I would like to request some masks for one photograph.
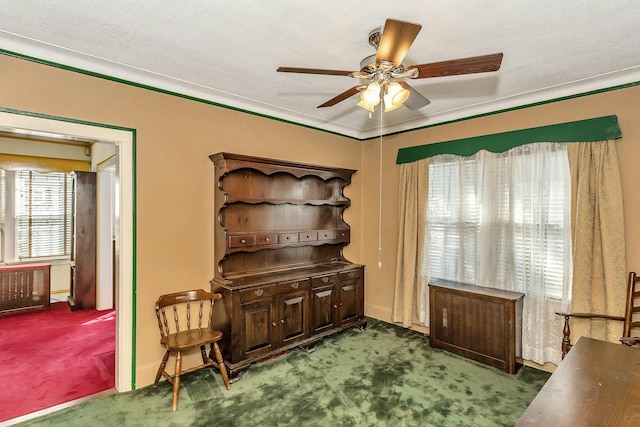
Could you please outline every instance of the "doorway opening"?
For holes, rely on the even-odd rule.
[[[21,111],[0,109],[0,128],[5,132],[26,133],[64,139],[79,139],[92,141],[96,143],[116,145],[116,154],[111,164],[106,164],[101,172],[111,174],[109,178],[117,190],[113,196],[113,225],[114,247],[113,268],[111,272],[115,279],[114,304],[117,308],[116,322],[115,363],[115,388],[119,393],[135,389],[135,249],[134,245],[135,239],[135,130],[107,125],[73,120]]]

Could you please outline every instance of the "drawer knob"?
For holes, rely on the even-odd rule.
[[[263,289],[258,289],[254,291],[255,295],[258,296],[262,296],[264,292]]]
[[[299,287],[299,282],[295,282],[291,284],[291,286],[292,288],[297,290]]]
[[[322,282],[326,283],[324,284],[328,283],[329,279],[328,276],[324,276],[322,279]]]
[[[274,322],[272,322],[272,326],[274,327],[278,325]]]
[[[241,243],[244,244],[246,243],[246,240],[245,239],[241,239]]]
[[[333,307],[335,309],[339,308],[338,307],[338,306],[334,304]]]
[[[350,278],[354,278],[355,276],[355,272],[349,272],[349,276]]]
[[[285,322],[284,318],[283,320],[282,318],[280,321],[281,324],[284,324]]]
[[[271,240],[267,237],[266,239],[265,237],[265,241],[268,242]]]

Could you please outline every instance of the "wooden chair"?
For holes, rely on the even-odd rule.
[[[207,367],[214,366],[219,369],[226,387],[230,390],[230,385],[225,365],[217,342],[222,339],[222,332],[211,329],[211,323],[213,314],[214,302],[222,298],[222,294],[212,293],[199,289],[163,295],[157,300],[155,309],[161,336],[161,344],[166,348],[166,352],[159,367],[155,380],[156,385],[163,375],[173,386],[173,412],[177,409],[180,381],[180,375]],[[183,352],[200,346],[203,364],[183,370],[181,366]],[[164,370],[171,352],[175,353],[175,370],[173,375]],[[211,353],[215,354],[215,361],[208,357],[205,348],[206,343],[210,345]],[[196,319],[197,325],[191,323]],[[206,321],[205,327],[202,322]]]
[[[620,343],[631,346],[636,346],[640,345],[640,336],[632,336],[631,333],[635,330],[640,328],[640,315],[636,317],[636,313],[640,313],[640,291],[637,284],[640,283],[640,279],[635,272],[630,272],[628,278],[626,305],[624,316],[617,316],[587,313],[564,313],[556,312],[556,314],[566,317],[563,330],[562,351],[562,358],[564,358],[571,347],[569,320],[571,317],[580,318],[595,318],[611,320],[623,321],[623,331]],[[640,335],[640,329],[636,332]]]
[[[640,317],[635,314],[640,312],[640,290],[638,290],[638,283],[640,283],[640,277],[637,276],[635,272],[630,272],[628,279],[627,297],[623,330],[623,334],[620,340],[624,345],[635,346],[640,345],[640,336],[632,336],[632,332],[636,334],[640,334]]]
[[[588,313],[568,313],[556,312],[556,314],[564,317],[565,319],[563,328],[562,351],[562,358],[563,360],[573,345],[570,338],[570,318],[579,318],[600,319],[622,321],[626,319],[622,316],[618,316],[602,314]]]

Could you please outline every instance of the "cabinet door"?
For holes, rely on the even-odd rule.
[[[363,318],[364,314],[363,310],[364,304],[364,289],[362,275],[362,268],[341,273],[338,285],[338,327]]]
[[[360,308],[361,304],[358,302],[362,299],[359,296],[362,287],[360,282],[354,281],[339,283],[339,301],[338,305],[339,309],[339,324],[343,325],[356,320],[362,317]]]
[[[278,323],[280,324],[278,340],[278,345],[285,345],[293,343],[307,337],[308,331],[308,288],[288,293],[278,297]]]
[[[336,320],[336,310],[337,306],[335,285],[332,284],[324,286],[312,288],[312,305],[311,309],[312,317],[312,333],[318,333],[333,328]]]
[[[242,358],[248,358],[271,351],[273,347],[275,328],[277,326],[273,300],[271,299],[261,299],[242,304],[240,308],[241,313],[240,317],[241,325],[240,329],[242,336],[240,337],[241,353]]]

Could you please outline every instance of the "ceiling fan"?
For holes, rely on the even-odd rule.
[[[485,55],[405,67],[403,61],[422,26],[419,24],[392,19],[387,19],[383,29],[377,28],[369,33],[369,42],[378,52],[362,60],[359,71],[352,71],[306,68],[278,67],[278,72],[345,76],[372,81],[367,84],[359,84],[347,90],[318,106],[318,108],[329,107],[347,99],[360,92],[360,101],[357,105],[372,113],[375,106],[383,102],[385,112],[394,110],[402,105],[414,111],[428,105],[430,101],[407,83],[404,79],[416,79],[449,76],[497,71],[501,65],[503,53]]]

